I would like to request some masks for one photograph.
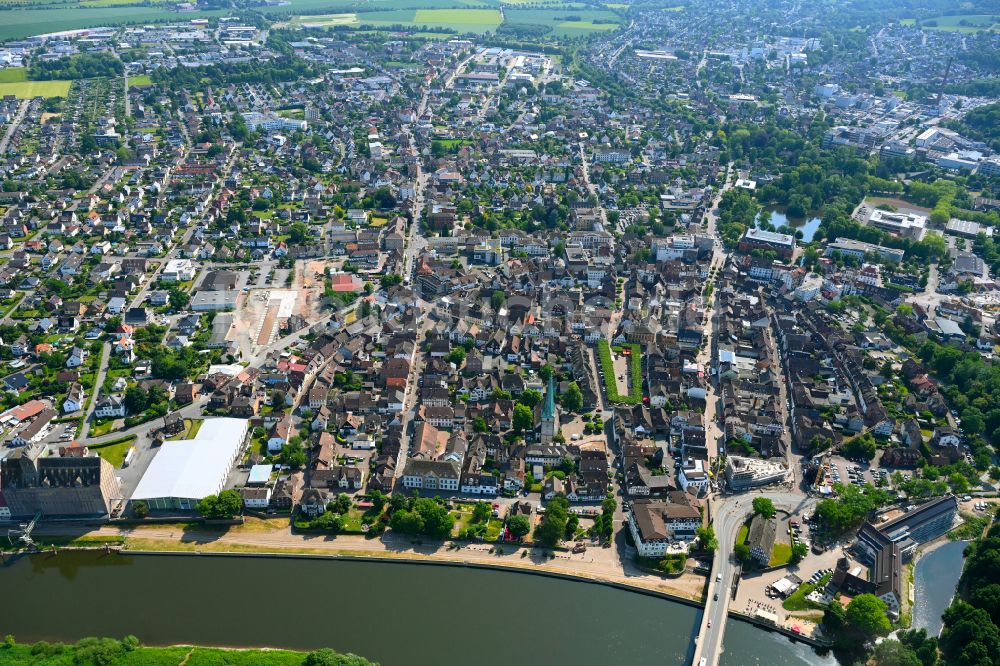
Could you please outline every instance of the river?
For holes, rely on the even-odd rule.
[[[951,602],[964,566],[964,550],[967,543],[963,541],[954,541],[940,545],[918,559],[914,572],[915,601],[912,616],[912,627],[926,629],[929,635],[937,637],[942,627],[941,615]]]
[[[42,640],[70,642],[89,635],[135,635],[150,646],[186,643],[212,646],[273,647],[308,650],[324,646],[359,654],[388,666],[456,665],[509,666],[512,662],[604,666],[611,663],[634,666],[690,663],[701,610],[663,598],[590,583],[501,570],[392,562],[222,556],[106,555],[96,551],[20,557],[0,567],[0,587],[9,603],[0,627],[23,642]],[[836,664],[832,657],[816,655],[808,646],[733,619],[727,626],[722,666],[800,666]]]
[[[328,559],[145,555],[126,556],[91,553],[65,553],[21,558],[0,569],[0,585],[8,602],[0,628],[23,641],[72,641],[88,635],[135,635],[150,646],[183,643],[223,646],[266,646],[308,650],[326,646],[356,653],[389,666],[453,665],[508,666],[512,663],[594,665],[620,664],[661,666],[689,662],[700,610],[660,598],[589,583],[497,570],[386,562],[341,561]]]

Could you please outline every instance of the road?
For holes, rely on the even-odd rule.
[[[589,174],[589,168],[586,156],[585,145],[581,142],[579,148],[582,170],[582,177],[585,185],[588,191],[595,201],[604,230],[608,232],[608,226],[606,212],[603,206],[600,202],[596,187],[592,184]]]
[[[30,104],[30,100],[23,100],[20,104],[17,112],[14,118],[8,127],[2,139],[0,139],[0,154],[4,154],[13,135],[24,118]]]
[[[719,662],[733,584],[739,566],[733,555],[733,547],[740,528],[751,511],[752,500],[757,497],[771,498],[777,508],[787,510],[794,516],[800,516],[810,511],[816,500],[783,489],[762,492],[748,493],[737,496],[724,496],[712,502],[713,523],[719,546],[716,551],[701,626],[697,637],[693,663],[698,665],[703,657],[707,666],[713,666]]]
[[[940,277],[937,263],[931,263],[929,267],[928,282],[924,291],[910,296],[907,300],[908,302],[918,304],[926,310],[928,319],[934,319],[937,306],[949,297],[938,292],[938,288],[940,283]]]
[[[112,348],[110,342],[105,342],[102,346],[102,352],[98,371],[96,376],[96,380],[89,398],[89,403],[85,413],[79,439],[85,439],[90,430],[91,422],[91,417],[95,408],[98,396],[104,383],[108,367],[109,360]]]

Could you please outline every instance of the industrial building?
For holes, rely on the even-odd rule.
[[[224,489],[228,475],[238,460],[246,442],[249,428],[249,421],[235,418],[218,418],[205,420],[195,438],[191,440],[165,441],[144,474],[131,498],[147,502],[149,509],[154,511],[193,510],[198,501],[209,495],[216,494]]]
[[[102,517],[108,515],[116,502],[122,498],[114,467],[98,455],[91,455],[86,447],[71,446],[61,449],[62,455],[46,455],[49,449],[41,442],[35,442],[21,448],[0,462],[0,489],[13,518],[25,518],[40,513],[45,517]]]

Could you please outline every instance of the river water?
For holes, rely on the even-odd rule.
[[[149,645],[188,644],[252,647],[265,646],[307,650],[324,647],[360,654],[388,666],[508,666],[512,663],[545,664],[656,666],[690,663],[701,610],[666,599],[589,583],[500,570],[388,562],[298,558],[144,555],[105,555],[94,551],[22,557],[0,567],[0,586],[8,603],[0,620],[0,633],[12,633],[21,641],[74,641],[84,636],[133,634]],[[733,619],[726,628],[722,666],[780,666],[833,665],[837,662],[781,635]]]
[[[963,553],[966,545],[965,541],[955,541],[942,544],[918,559],[914,572],[915,601],[912,616],[912,627],[925,628],[930,636],[938,635],[942,627],[941,615],[950,604],[963,569],[964,563]]]
[[[700,616],[699,609],[659,598],[600,585],[504,571],[414,564],[280,558],[102,555],[93,552],[24,557],[0,569],[0,585],[6,600],[0,630],[22,641],[53,640],[72,641],[84,636],[133,634],[149,645],[184,643],[229,646],[265,646],[308,649],[328,646],[343,652],[354,652],[388,666],[456,665],[509,666],[513,663],[593,665],[624,664],[635,666],[688,663]]]

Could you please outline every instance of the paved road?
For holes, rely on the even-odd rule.
[[[766,497],[772,500],[776,507],[784,509],[796,516],[806,513],[815,505],[815,500],[789,490],[772,490],[764,492],[748,493],[736,496],[723,496],[712,502],[713,523],[719,545],[714,558],[709,588],[693,661],[697,665],[703,657],[707,665],[712,666],[718,663],[722,650],[722,644],[734,578],[739,568],[732,553],[735,540],[741,526],[750,512],[753,499],[757,497]]]
[[[604,230],[608,232],[608,226],[606,212],[600,201],[596,188],[591,181],[589,175],[589,168],[584,144],[582,142],[578,145],[582,168],[582,177],[585,185],[588,191],[593,197],[596,202],[596,206],[598,210]]]
[[[89,400],[89,404],[84,415],[83,424],[80,434],[79,439],[85,439],[90,430],[91,422],[91,417],[96,406],[97,399],[106,377],[111,350],[111,344],[104,341],[99,367],[94,385]]]
[[[8,127],[2,139],[0,139],[0,154],[5,153],[8,145],[13,135],[24,118],[30,104],[30,100],[23,100],[20,105],[14,118]]]

